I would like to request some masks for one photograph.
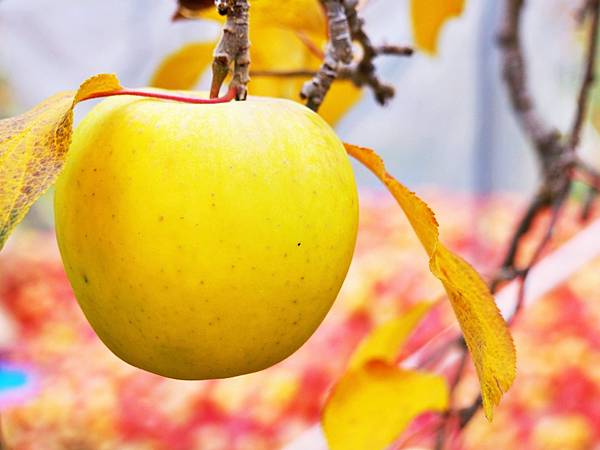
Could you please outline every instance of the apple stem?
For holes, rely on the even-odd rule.
[[[82,101],[87,100],[106,97],[124,95],[136,96],[180,102],[194,104],[216,104],[229,102],[235,99],[237,95],[237,88],[233,87],[230,87],[227,93],[221,97],[207,99],[199,98],[176,94],[169,94],[160,92],[136,90],[134,89],[122,89],[114,91],[100,92],[92,94],[82,99]]]

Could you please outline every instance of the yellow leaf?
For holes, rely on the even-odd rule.
[[[327,28],[325,14],[320,0],[297,0],[284,2],[277,0],[254,0],[251,6],[251,22],[254,15],[254,22],[258,26],[274,26],[287,29],[291,29],[309,34],[322,35],[326,34]]]
[[[443,283],[462,330],[480,381],[484,410],[487,418],[491,420],[493,413],[493,407],[499,403],[503,393],[509,389],[515,377],[516,354],[511,336],[490,292],[478,273],[464,260],[447,249],[439,240],[438,225],[433,213],[426,204],[413,193],[387,173],[383,162],[379,156],[372,150],[346,144],[348,153],[362,163],[382,181],[400,205],[430,258],[430,270]]]
[[[297,0],[284,2],[277,0],[252,0],[250,11],[250,29],[269,27],[281,28],[311,34],[324,35],[326,31],[326,21],[323,8],[319,0]],[[195,9],[187,8],[179,8],[179,15],[188,18],[201,18],[223,22],[224,18],[217,13],[214,4],[212,7]]]
[[[391,320],[385,323],[374,330],[363,340],[353,355],[349,364],[351,369],[359,368],[361,366],[371,360],[380,360],[392,364],[394,363],[400,347],[406,340],[428,311],[430,310],[434,303],[421,303],[412,307],[408,312],[397,318]]]
[[[380,361],[372,361],[357,369],[347,372],[338,383],[333,390],[323,412],[322,425],[331,450],[381,450],[390,445],[419,414],[429,411],[442,411],[447,408],[448,398],[448,390],[444,377],[415,371],[404,370]]]
[[[77,92],[63,92],[52,96],[24,114],[0,121],[0,249],[16,224],[21,221],[32,204],[51,186],[62,167],[70,144],[73,120],[73,109],[77,103],[93,93],[106,92],[122,89],[115,75],[98,75],[85,81]]]
[[[415,39],[415,43],[418,48],[428,53],[435,54],[437,50],[437,44],[440,31],[445,22],[451,18],[460,15],[463,11],[465,0],[411,0],[411,15],[413,31]]]
[[[250,30],[250,37],[253,44],[251,48],[251,73],[285,73],[306,70],[312,70],[317,60],[310,52],[294,31],[276,28],[260,28]],[[307,77],[291,76],[268,76],[262,75],[256,76],[252,75],[252,79],[249,85],[250,94],[255,95],[287,98],[300,102],[300,90]]]
[[[375,329],[358,347],[351,359],[348,370],[339,380],[328,399],[322,417],[322,425],[332,450],[376,450],[385,448],[400,434],[417,415],[427,411],[440,411],[447,408],[448,390],[444,378],[436,375],[400,369],[395,364],[396,357],[402,345],[434,303],[422,303],[414,306],[403,316],[388,322]]]
[[[154,87],[166,89],[181,90],[190,90],[197,84],[202,74],[212,62],[214,48],[216,44],[215,42],[200,42],[188,44],[168,56],[162,62],[154,74],[150,83]]]

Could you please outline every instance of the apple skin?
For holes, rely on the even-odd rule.
[[[55,188],[55,217],[57,237],[66,272],[82,310],[101,340],[119,357],[134,366],[168,377],[182,379],[209,379],[235,376],[264,369],[291,355],[314,333],[335,300],[351,262],[357,233],[358,211],[357,191],[351,165],[340,140],[325,121],[305,107],[291,101],[258,97],[242,102],[208,105],[196,105],[126,96],[104,100],[89,113],[75,131],[68,160]]]

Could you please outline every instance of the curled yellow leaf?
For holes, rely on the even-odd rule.
[[[31,110],[21,115],[0,121],[0,249],[4,244],[6,239],[17,223],[21,221],[33,203],[51,186],[63,165],[71,139],[73,120],[73,109],[78,102],[95,93],[106,92],[122,89],[115,75],[102,74],[93,77],[84,82],[76,92],[65,92],[59,93],[42,102]]]
[[[438,224],[433,213],[425,203],[388,173],[381,158],[372,150],[351,145],[345,144],[348,153],[362,163],[382,181],[400,205],[430,258],[430,270],[443,284],[462,330],[479,378],[486,417],[491,420],[493,413],[493,407],[499,403],[502,396],[511,386],[515,376],[516,356],[512,338],[504,321],[487,286],[476,271],[463,259],[446,248],[439,240]]]
[[[387,447],[403,432],[413,419],[425,412],[446,410],[448,401],[448,389],[444,378],[437,375],[398,368],[382,361],[374,360],[346,373],[337,384],[333,390],[323,412],[322,423],[324,432],[331,450],[381,450]]]
[[[441,30],[446,21],[453,17],[458,16],[463,12],[465,0],[411,0],[411,18],[415,42],[416,47],[423,51],[433,54],[437,51],[438,38]]]
[[[379,360],[393,364],[402,345],[406,340],[425,315],[430,310],[434,303],[421,303],[416,305],[400,317],[395,318],[374,329],[360,344],[350,360],[350,368],[357,368],[372,360]]]

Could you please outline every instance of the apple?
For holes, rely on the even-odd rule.
[[[89,113],[75,131],[68,159],[56,186],[55,215],[57,237],[66,272],[82,310],[101,340],[119,357],[132,365],[164,376],[181,379],[207,379],[229,377],[257,371],[277,363],[297,350],[314,332],[330,308],[347,273],[355,245],[358,217],[357,191],[351,165],[340,140],[326,122],[304,106],[287,100],[257,97],[241,102],[202,105],[127,96],[106,98]]]

